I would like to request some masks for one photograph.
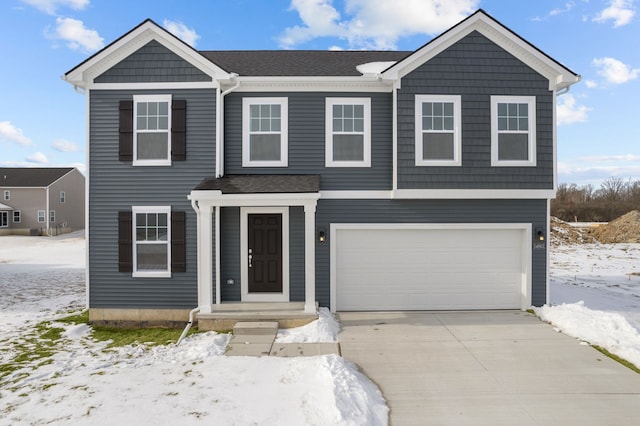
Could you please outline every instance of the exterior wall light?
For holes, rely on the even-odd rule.
[[[318,240],[320,243],[324,243],[326,240],[326,236],[325,231],[324,229],[320,229],[318,232]]]
[[[536,230],[536,239],[539,241],[543,241],[545,240],[545,236],[543,230],[539,228],[537,229]]]

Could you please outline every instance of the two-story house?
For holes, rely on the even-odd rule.
[[[413,52],[323,51],[196,51],[148,19],[65,74],[65,80],[86,92],[89,160],[88,266],[90,318],[94,321],[184,321],[191,308],[197,308],[201,328],[220,327],[218,320],[229,306],[258,311],[276,306],[292,306],[313,318],[318,304],[336,310],[526,309],[548,301],[548,253],[549,201],[556,191],[556,97],[580,80],[579,76],[480,10]]]
[[[40,168],[0,168],[0,235],[16,234],[23,235],[53,235],[83,229],[85,225],[85,178],[77,168],[69,167],[54,167]]]

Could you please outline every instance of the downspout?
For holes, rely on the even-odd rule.
[[[49,222],[50,218],[49,194],[49,186],[47,186],[45,192],[46,190],[46,207],[45,214],[46,232],[47,236],[51,236],[49,232],[50,232]]]
[[[224,174],[224,97],[239,87],[240,83],[237,79],[239,75],[236,73],[230,73],[230,79],[235,82],[234,86],[220,93],[219,92],[216,108],[217,119],[216,120],[216,134],[217,132],[216,140],[217,144],[216,151],[216,178],[222,177]]]
[[[190,329],[193,323],[195,314],[200,311],[199,307],[192,309],[189,314],[189,320],[186,326],[176,344],[176,346],[179,346],[182,341],[186,336]]]

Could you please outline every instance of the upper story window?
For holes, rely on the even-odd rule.
[[[492,131],[491,138],[492,150],[491,154],[492,166],[536,166],[536,102],[534,96],[491,96],[491,109]]]
[[[242,159],[243,167],[287,167],[288,163],[288,98],[243,98],[243,136]]]
[[[415,95],[415,149],[416,157],[415,162],[416,166],[461,166],[461,146],[462,142],[461,131],[461,97],[457,95]]]
[[[134,112],[133,165],[148,165],[152,166],[163,165],[171,165],[171,133],[170,129],[171,117],[171,95],[148,95],[144,96],[134,96]]]
[[[329,167],[371,167],[371,103],[370,98],[326,98],[326,132],[325,165]]]
[[[148,276],[161,277],[170,276],[171,270],[171,211],[170,207],[134,207],[132,208],[133,218],[133,242],[134,246],[133,261],[133,276]]]
[[[10,190],[4,190],[3,193],[3,197],[4,201],[9,201],[10,199]]]
[[[59,195],[59,199],[60,203],[65,203],[66,201],[66,195],[65,191],[60,191]]]

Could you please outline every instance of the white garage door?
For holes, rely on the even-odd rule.
[[[339,311],[360,310],[447,310],[470,309],[520,309],[523,305],[523,288],[526,292],[526,268],[523,263],[525,232],[521,229],[451,229],[397,228],[390,225],[380,226],[367,229],[354,229],[335,227],[334,248],[332,269],[333,286],[335,297],[333,306]]]

